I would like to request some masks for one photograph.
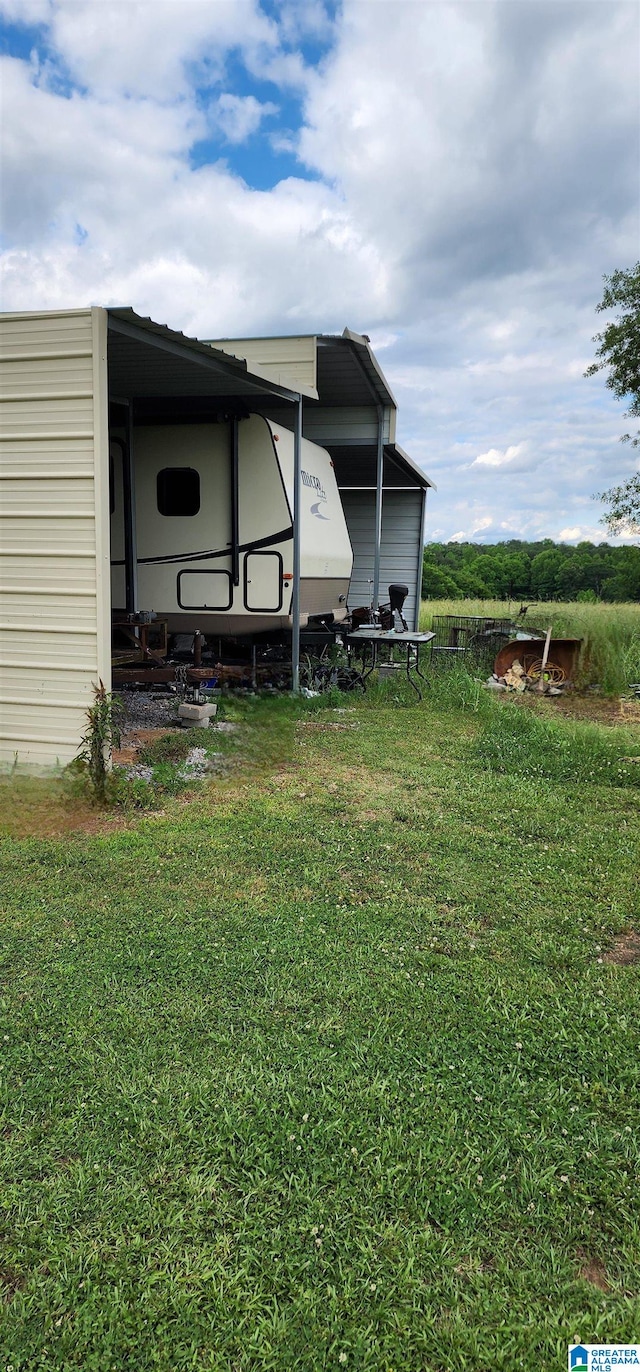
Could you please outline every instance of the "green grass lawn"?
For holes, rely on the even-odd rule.
[[[640,735],[607,730],[592,779],[584,767],[585,739],[573,730],[554,774],[552,745],[528,735],[520,755],[495,701],[455,710],[436,698],[409,710],[373,697],[340,713],[268,701],[246,706],[245,763],[234,775],[211,782],[188,802],[169,799],[164,813],[50,838],[3,839],[2,932],[0,1367],[13,1369],[162,1370],[370,1369],[433,1372],[565,1369],[567,1343],[640,1340],[640,1187],[638,1181],[640,969],[607,960],[619,934],[640,927],[638,766],[620,760],[640,753]],[[10,830],[22,782],[2,785]],[[574,751],[583,769],[579,785],[570,775]]]

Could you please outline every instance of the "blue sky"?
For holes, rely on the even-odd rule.
[[[99,0],[0,0],[3,29],[3,308],[48,308],[119,302],[199,337],[354,330],[369,333],[400,404],[399,441],[438,483],[427,535],[436,538],[560,537],[570,541],[603,536],[592,494],[635,471],[638,451],[618,443],[625,417],[600,377],[586,380],[604,274],[633,263],[639,252],[640,11],[634,0],[356,0]]]

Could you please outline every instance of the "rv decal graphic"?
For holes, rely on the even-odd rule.
[[[317,476],[308,473],[302,468],[301,473],[302,483],[306,486],[314,490],[322,501],[327,501],[326,492],[320,480]]]
[[[232,547],[229,545],[221,549],[192,552],[142,558],[137,559],[139,565],[146,564],[164,564],[180,562],[191,562],[228,557],[232,555]],[[251,552],[291,540],[293,536],[293,526],[289,527],[274,534],[239,545],[238,552]],[[124,565],[124,559],[110,561],[112,566]]]
[[[320,513],[319,507],[321,502],[319,501],[313,504],[310,508],[310,512],[316,517],[326,522],[330,522],[329,517],[325,516]]]

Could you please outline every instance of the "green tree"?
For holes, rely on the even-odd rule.
[[[640,549],[632,547],[625,547],[617,550],[620,555],[616,560],[616,567],[615,574],[606,582],[606,600],[617,602],[636,601],[640,600]]]
[[[585,375],[590,376],[602,370],[609,372],[605,383],[619,399],[630,399],[627,415],[640,419],[640,260],[630,270],[617,270],[610,276],[604,276],[605,286],[602,300],[596,308],[598,312],[615,309],[619,311],[615,320],[594,337],[597,361],[588,368]],[[640,532],[640,472],[619,485],[595,496],[610,506],[602,521],[611,533]],[[628,433],[622,436],[623,441],[629,441],[635,446],[640,445],[640,429],[633,438]]]
[[[565,551],[556,546],[540,553],[533,560],[531,566],[531,588],[534,595],[541,600],[547,600],[557,598],[559,579],[566,560]]]
[[[462,593],[453,577],[446,571],[425,557],[423,564],[422,587],[422,599],[460,599]]]
[[[608,511],[601,520],[611,534],[628,533],[640,533],[640,471],[620,485],[599,494],[596,498],[608,503],[610,507]]]

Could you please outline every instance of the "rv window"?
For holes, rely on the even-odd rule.
[[[193,516],[197,514],[200,508],[200,478],[197,470],[187,467],[162,469],[157,476],[157,499],[158,509],[161,515],[178,517]]]

